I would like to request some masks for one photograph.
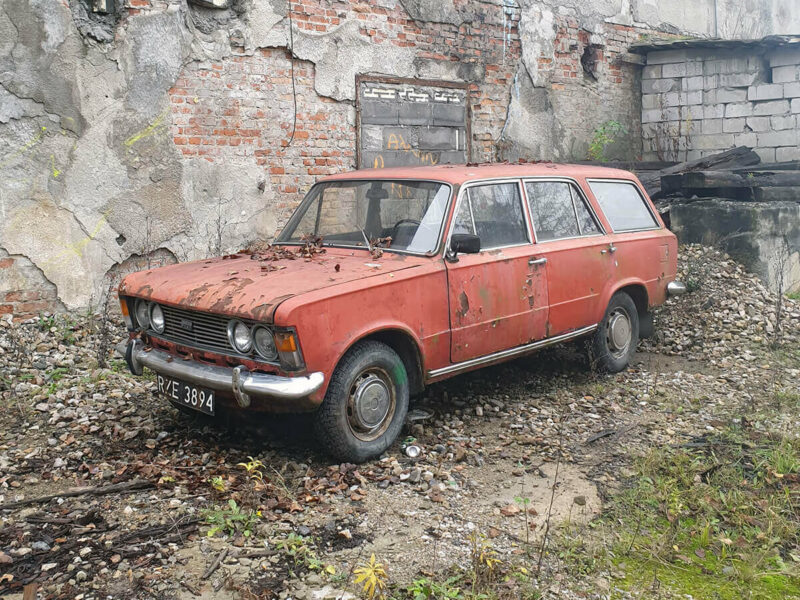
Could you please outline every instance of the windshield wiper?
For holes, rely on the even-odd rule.
[[[358,228],[361,232],[365,242],[370,252],[373,252],[373,248],[372,245],[369,240],[363,228]]]

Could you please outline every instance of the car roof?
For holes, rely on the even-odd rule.
[[[628,171],[590,165],[560,164],[548,162],[518,164],[498,163],[474,164],[451,164],[432,166],[395,167],[380,169],[365,169],[345,172],[322,178],[320,181],[330,181],[360,179],[407,179],[440,181],[452,184],[463,184],[471,181],[496,178],[550,176],[554,177],[607,178],[634,180],[635,176]]]

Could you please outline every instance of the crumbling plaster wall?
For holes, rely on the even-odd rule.
[[[631,156],[639,153],[638,67],[623,60],[626,44],[655,29],[713,35],[706,1],[602,0],[292,0],[291,25],[288,0],[233,0],[228,10],[205,9],[179,0],[124,0],[112,15],[93,15],[85,0],[4,0],[0,5],[0,311],[31,315],[44,307],[74,309],[99,306],[120,275],[147,262],[190,259],[233,250],[254,237],[270,238],[316,177],[355,166],[355,75],[360,73],[465,81],[470,84],[472,160],[582,158],[590,131],[608,118],[627,125],[631,135],[615,151]],[[34,304],[20,305],[20,292],[42,290]],[[590,76],[581,61],[587,47],[593,48]],[[774,8],[784,0],[747,0]],[[765,32],[787,22],[764,21]]]

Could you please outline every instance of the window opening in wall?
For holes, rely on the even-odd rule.
[[[597,81],[597,65],[600,60],[602,53],[602,48],[595,44],[588,44],[584,49],[580,61],[583,69],[584,75],[590,78],[594,81]]]
[[[431,166],[450,163],[464,163],[469,161],[470,129],[467,84],[414,79],[359,76],[357,80],[357,152],[359,168],[384,168],[400,166]]]

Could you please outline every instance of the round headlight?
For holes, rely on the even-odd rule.
[[[165,328],[165,321],[163,311],[161,307],[157,304],[153,303],[150,308],[150,323],[152,328],[158,333],[163,333]]]
[[[137,323],[142,329],[146,329],[150,326],[148,304],[145,300],[137,299],[135,306],[135,314]]]
[[[249,329],[245,324],[240,321],[233,320],[228,323],[228,336],[230,344],[237,352],[244,353],[248,353],[252,347],[252,337]]]
[[[271,331],[264,327],[256,327],[253,332],[253,341],[256,350],[261,357],[267,360],[275,360],[277,357],[277,352],[274,340]]]

